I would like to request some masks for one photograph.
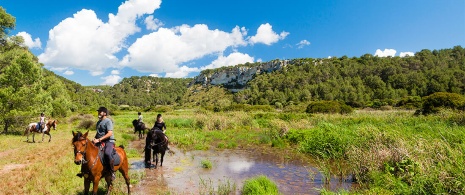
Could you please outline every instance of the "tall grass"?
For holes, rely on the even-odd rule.
[[[317,126],[309,129],[299,130],[294,129],[289,132],[287,139],[298,146],[299,150],[317,157],[339,162],[347,162],[350,166],[345,168],[341,166],[330,171],[352,174],[354,179],[365,187],[359,192],[366,193],[375,193],[380,190],[389,191],[395,194],[420,194],[463,193],[465,186],[465,167],[461,165],[464,161],[465,137],[465,127],[454,121],[460,113],[452,113],[415,117],[412,112],[404,111],[388,111],[378,112],[360,112],[349,115],[316,115],[312,119]]]

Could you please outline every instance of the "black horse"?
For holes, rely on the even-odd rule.
[[[157,168],[158,164],[158,154],[162,155],[161,156],[160,162],[160,166],[162,166],[164,157],[166,150],[169,150],[168,146],[169,144],[169,140],[167,136],[163,133],[163,131],[157,128],[152,128],[154,129],[151,129],[147,136],[146,140],[145,155],[145,164],[147,168],[151,168],[152,167]],[[152,150],[153,159],[152,159],[155,164],[153,167],[150,161],[151,156],[150,155],[150,150]]]
[[[146,123],[140,122],[139,124],[138,120],[133,120],[132,123],[134,127],[134,133],[138,132],[140,134],[138,135],[140,139],[143,138],[144,138],[145,130],[146,130],[150,129],[144,124]]]

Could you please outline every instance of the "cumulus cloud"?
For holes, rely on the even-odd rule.
[[[414,56],[414,53],[412,52],[400,52],[400,55],[398,56],[403,57],[410,56]]]
[[[145,24],[147,29],[150,30],[156,30],[162,26],[164,25],[161,21],[155,18],[155,20],[151,14],[150,16],[146,17],[144,21]]]
[[[118,66],[118,58],[114,55],[124,47],[124,41],[128,36],[140,31],[140,29],[136,24],[136,19],[144,14],[152,14],[154,10],[159,8],[161,0],[129,0],[120,5],[116,15],[109,14],[109,19],[106,23],[99,19],[94,11],[90,10],[84,9],[76,13],[71,17],[65,19],[49,31],[49,39],[44,53],[38,56],[40,61],[50,67],[72,67],[90,71],[92,75],[99,75],[103,73],[105,69]]]
[[[250,56],[247,54],[240,53],[238,52],[234,52],[229,55],[225,57],[226,56],[221,55],[215,60],[210,64],[206,66],[200,68],[201,70],[218,68],[220,67],[227,66],[231,66],[239,64],[243,64],[247,62],[254,62],[254,58]]]
[[[29,48],[31,49],[38,48],[36,49],[41,49],[41,43],[40,38],[37,38],[33,40],[31,35],[29,33],[25,32],[20,32],[15,35],[17,36],[22,36],[24,40],[24,44]]]
[[[396,52],[396,50],[392,49],[384,49],[384,51],[383,51],[379,49],[377,49],[374,55],[380,57],[384,57],[391,56],[391,57],[395,56]]]
[[[127,49],[128,53],[121,62],[122,65],[131,67],[139,71],[157,73],[163,72],[173,73],[179,70],[180,65],[209,55],[222,52],[228,48],[246,45],[243,37],[243,33],[242,29],[236,26],[231,32],[225,32],[217,29],[213,30],[209,29],[207,25],[203,24],[199,24],[192,26],[184,25],[169,29],[167,28],[160,28],[158,31],[145,35],[138,39]]]
[[[174,78],[181,78],[186,77],[189,73],[194,72],[199,72],[199,69],[197,68],[190,68],[186,66],[182,66],[177,70],[173,72],[167,72],[165,76],[165,77]]]
[[[74,73],[74,71],[67,70],[62,74],[67,75],[73,75]]]
[[[289,33],[284,31],[279,34],[279,35],[275,32],[273,31],[272,26],[268,23],[260,25],[261,26],[257,29],[257,33],[255,36],[251,36],[249,39],[249,40],[251,44],[262,43],[266,45],[270,45],[279,41],[280,40],[284,39]]]
[[[100,78],[104,80],[104,82],[100,84],[103,85],[108,85],[112,86],[118,83],[121,79],[122,78],[118,75],[108,75],[110,76],[102,77]]]
[[[299,49],[303,48],[305,46],[310,45],[310,42],[306,40],[304,40],[300,41],[300,42],[296,44],[298,48]]]
[[[119,77],[120,71],[115,69],[111,71],[111,75],[104,77],[100,77],[105,81],[101,84],[104,85],[108,85],[112,86],[116,84],[122,79],[120,75]]]
[[[167,77],[184,77],[193,72],[198,72],[202,69],[195,65],[196,60],[217,55],[217,59],[202,68],[212,68],[249,62],[253,62],[254,58],[246,54],[238,52],[237,48],[259,43],[270,45],[286,38],[289,33],[284,31],[278,34],[274,31],[269,23],[260,25],[255,36],[247,37],[247,28],[237,26],[228,31],[216,29],[210,29],[207,24],[183,25],[165,28],[163,22],[153,17],[154,11],[160,8],[161,0],[128,0],[119,6],[116,14],[108,13],[108,21],[102,21],[93,10],[83,9],[77,12],[70,17],[63,20],[49,31],[49,38],[43,53],[38,56],[40,62],[52,70],[67,71],[63,74],[75,73],[69,69],[87,70],[93,76],[103,75],[110,68],[117,70],[127,67],[142,72],[146,72],[158,77],[162,72]],[[99,78],[106,80],[103,84],[112,85],[121,79],[119,71],[108,76]],[[139,37],[133,37],[143,30],[144,25],[150,32]],[[230,55],[223,56],[224,51],[233,51]],[[127,42],[133,38],[138,38],[133,42]],[[308,43],[301,42],[302,47]]]

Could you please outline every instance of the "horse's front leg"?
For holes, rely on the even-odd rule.
[[[162,167],[164,155],[165,155],[165,152],[161,152],[161,156],[160,167]]]
[[[84,179],[84,194],[87,195],[89,192],[90,185],[91,181],[87,179]]]
[[[47,134],[49,137],[49,142],[51,142],[51,135],[48,131]]]
[[[44,140],[45,132],[43,132],[42,135],[42,141],[41,142],[45,141]]]
[[[95,195],[97,195],[98,188],[100,177],[96,178],[98,177],[94,177],[93,186],[92,194]]]
[[[35,132],[33,132],[32,135],[33,143],[35,143]]]

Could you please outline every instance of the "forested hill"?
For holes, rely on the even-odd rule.
[[[265,74],[258,74],[247,83],[246,89],[234,94],[234,101],[238,103],[257,104],[284,105],[295,104],[312,100],[339,100],[355,107],[372,106],[373,104],[394,105],[403,99],[419,98],[437,92],[447,92],[465,94],[465,49],[458,45],[451,49],[431,50],[423,50],[410,57],[379,57],[368,54],[358,57],[349,58],[345,56],[339,58],[319,59],[306,58],[289,60],[286,65],[280,70]]]
[[[135,76],[129,78],[125,78],[120,82],[112,87],[110,87],[106,90],[103,90],[103,94],[108,97],[111,97],[111,102],[116,105],[124,105],[141,107],[145,108],[157,105],[168,105],[181,104],[183,95],[187,92],[187,85],[193,79],[189,78],[162,78],[146,76],[139,77]]]
[[[127,78],[104,92],[109,96],[113,104],[146,107],[161,105],[200,106],[227,106],[233,104],[270,105],[280,107],[320,100],[335,100],[344,102],[353,107],[377,107],[385,105],[394,106],[408,102],[418,102],[424,96],[437,92],[465,93],[465,49],[459,46],[450,49],[432,50],[423,50],[410,57],[379,57],[368,54],[358,57],[349,58],[345,56],[321,59],[307,58],[286,60],[284,64],[272,60],[272,66],[263,66],[271,62],[258,63],[219,68],[202,72],[199,76],[193,79],[183,79],[144,77],[135,77]],[[237,83],[238,79],[247,80],[245,88],[236,93],[229,92],[227,86],[233,86],[238,84],[221,83],[216,85],[212,82],[192,85],[192,81],[199,80],[211,80],[211,75],[215,75],[225,81],[233,75],[238,77],[230,80]],[[256,68],[261,67],[262,71],[252,71],[254,75],[246,75],[247,70]],[[242,79],[240,75],[250,79]],[[242,71],[238,73],[233,71]]]

